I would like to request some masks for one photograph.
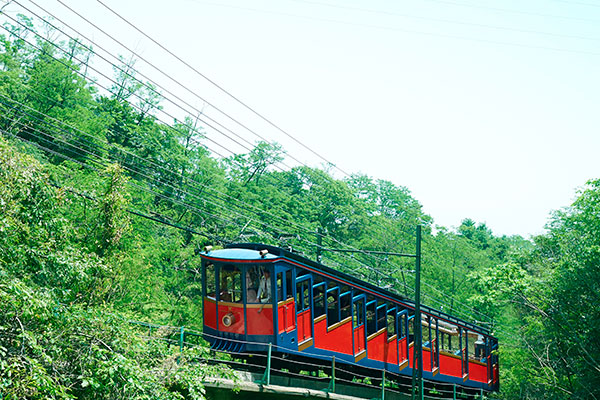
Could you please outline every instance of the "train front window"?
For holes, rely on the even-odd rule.
[[[283,301],[283,274],[284,273],[280,272],[278,273],[277,274],[276,280],[277,292],[277,301],[279,302]]]
[[[259,276],[260,276],[258,285],[257,296],[256,302],[261,303],[270,303],[272,297],[271,276],[271,272],[269,268],[263,267],[259,267]]]
[[[219,300],[229,302],[242,302],[242,296],[241,271],[238,267],[228,264],[221,267],[220,272],[219,295]]]
[[[215,266],[211,263],[207,263],[205,267],[206,275],[205,279],[206,283],[206,296],[212,299],[216,299],[216,283]]]
[[[258,297],[258,293],[261,283],[264,279],[264,272],[266,268],[259,266],[249,266],[246,270],[245,282],[246,284],[246,303],[259,303]],[[266,286],[266,282],[263,284]]]

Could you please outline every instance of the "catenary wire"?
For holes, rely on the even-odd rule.
[[[61,48],[61,50],[62,50],[62,49]]]
[[[179,86],[217,111],[221,114],[237,124],[239,126],[251,133],[264,142],[274,144],[266,138],[231,116],[230,114],[225,112],[214,104],[202,97],[185,85],[176,80],[169,74],[165,72],[149,61],[137,52],[130,48],[114,37],[72,8],[59,0],[56,0],[66,8],[109,38],[132,54],[133,54],[152,68]],[[288,157],[302,165],[306,165],[306,164],[286,151],[284,151]]]
[[[284,130],[248,105],[201,72],[181,58],[144,32],[131,22],[122,16],[100,0],[95,0],[120,19],[172,56],[203,78],[223,92],[264,121],[313,154],[328,164],[332,166],[346,176],[351,176],[335,164],[331,162]],[[58,0],[62,4],[62,0]]]

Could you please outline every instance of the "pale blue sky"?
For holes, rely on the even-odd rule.
[[[313,149],[349,172],[360,172],[407,186],[439,225],[457,226],[465,216],[488,224],[496,234],[540,234],[551,210],[568,205],[585,180],[600,177],[600,164],[597,154],[600,147],[599,121],[600,85],[600,2],[560,0],[507,1],[493,0],[414,0],[410,1],[308,0],[174,0],[166,1],[140,0],[102,0],[201,71]],[[62,0],[115,35],[190,88],[268,138],[280,142],[290,153],[314,166],[321,161],[261,121],[110,14],[94,0]],[[34,0],[115,53],[127,54],[53,0]],[[139,62],[137,66],[200,109],[203,103]],[[206,134],[233,151],[240,148],[209,129]],[[204,107],[205,114],[221,118],[211,107]],[[240,129],[235,129],[252,142],[256,138]],[[14,4],[7,9],[15,13],[20,7]],[[29,0],[17,0],[30,8]],[[179,111],[166,104],[166,110]]]

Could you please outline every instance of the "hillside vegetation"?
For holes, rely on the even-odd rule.
[[[337,180],[325,170],[307,167],[277,168],[286,155],[277,143],[257,142],[249,152],[223,159],[206,150],[204,133],[193,116],[169,125],[155,115],[162,99],[152,86],[137,79],[134,70],[116,70],[112,88],[99,88],[90,78],[91,50],[74,40],[48,42],[49,34],[39,36],[32,20],[22,16],[0,36],[0,316],[0,392],[4,398],[153,399],[202,398],[201,377],[209,373],[228,374],[195,362],[209,350],[203,345],[183,350],[145,337],[130,320],[201,329],[201,285],[198,254],[204,246],[251,241],[290,247],[314,259],[319,240],[324,247],[414,252],[416,224],[424,225],[423,261],[424,303],[487,326],[500,338],[501,390],[498,399],[587,399],[600,397],[599,337],[600,249],[600,181],[589,181],[574,203],[550,216],[546,234],[527,240],[520,237],[497,237],[483,224],[467,219],[455,230],[436,226],[407,188],[359,174]],[[412,262],[358,254],[354,256],[325,252],[323,262],[411,297],[414,279]]]

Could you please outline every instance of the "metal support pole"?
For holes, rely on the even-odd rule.
[[[422,354],[422,329],[420,305],[420,280],[421,258],[421,226],[418,224],[416,231],[416,246],[415,269],[416,274],[415,279],[415,305],[414,328],[415,341],[414,345],[413,368],[412,394],[411,399],[415,400],[415,386],[418,387],[419,398],[423,400],[424,398],[422,375],[423,375]],[[418,365],[415,371],[415,368],[417,361]]]
[[[456,400],[456,384],[454,384],[453,387],[453,400]]]
[[[382,370],[382,389],[381,400],[385,400],[385,370]]]
[[[316,234],[317,232],[317,239],[316,258],[317,262],[321,262],[322,258],[322,242],[323,236],[321,230],[321,228],[317,228]]]
[[[333,356],[332,359],[332,392],[335,393],[335,356]]]
[[[481,388],[480,391],[480,400],[483,400],[484,398],[483,388]]]
[[[179,339],[180,345],[180,352],[184,351],[183,350],[184,342],[184,334],[185,336],[184,326],[181,326],[180,333],[180,341]]]
[[[267,368],[265,372],[266,378],[266,384],[267,386],[270,385],[270,375],[271,363],[272,345],[273,344],[269,343],[268,351]]]
[[[329,387],[327,391],[330,392],[335,393],[335,356],[333,356],[332,359],[332,376],[331,381]]]

